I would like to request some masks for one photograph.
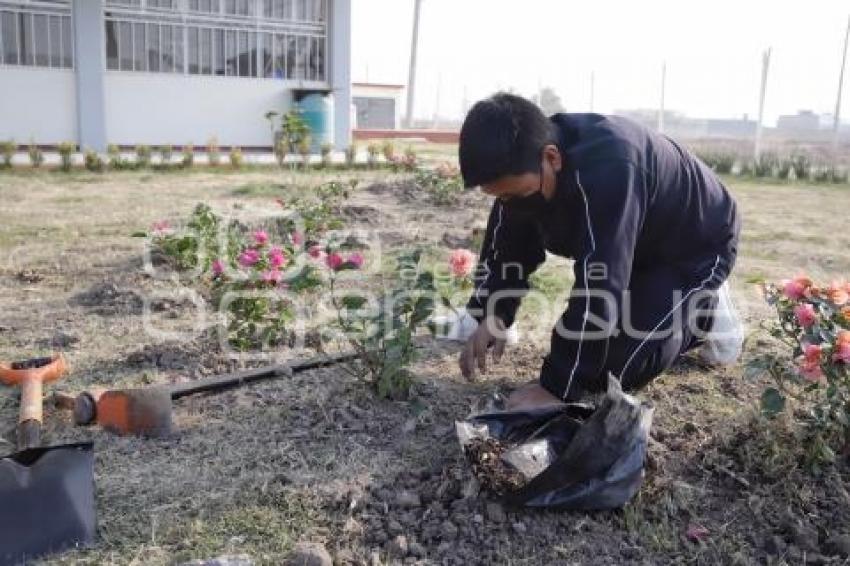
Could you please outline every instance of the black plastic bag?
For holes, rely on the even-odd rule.
[[[493,438],[512,447],[501,458],[528,480],[523,486],[504,495],[505,502],[514,506],[584,510],[619,509],[636,494],[642,483],[653,408],[622,391],[618,380],[610,375],[607,392],[596,406],[574,403],[531,411],[492,411],[475,415],[465,421],[456,423],[456,433],[463,448],[475,439]]]

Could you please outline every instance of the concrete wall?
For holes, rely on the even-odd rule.
[[[72,2],[73,15],[75,64],[76,75],[77,117],[79,131],[78,136],[80,144],[102,152],[107,149],[107,143],[104,114],[103,93],[104,45],[103,4],[102,0],[88,0]]]
[[[220,145],[259,146],[271,146],[270,123],[262,116],[269,110],[286,111],[291,103],[291,93],[277,81],[240,78],[187,76],[160,74],[110,72],[105,73],[105,110],[108,143],[132,145],[143,143],[152,145],[193,143],[196,147],[205,145],[209,138],[215,134]]]
[[[19,144],[28,144],[31,138],[40,144],[53,144],[65,141],[78,142],[76,111],[75,78],[73,70],[46,69],[8,66],[0,68],[0,140],[14,139]]]

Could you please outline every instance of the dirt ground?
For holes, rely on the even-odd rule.
[[[217,395],[185,398],[174,405],[178,431],[172,438],[155,440],[116,437],[93,428],[73,428],[69,415],[46,409],[46,443],[92,439],[96,445],[98,545],[49,558],[55,564],[170,564],[226,554],[247,555],[260,564],[281,564],[298,540],[324,543],[338,564],[416,563],[421,564],[843,564],[850,550],[850,472],[845,462],[813,474],[803,467],[791,430],[757,418],[756,405],[763,383],[745,380],[740,367],[708,370],[685,360],[640,394],[656,406],[647,476],[640,494],[624,510],[600,513],[539,512],[508,509],[477,490],[454,437],[453,421],[466,417],[476,401],[493,390],[512,387],[535,376],[547,344],[545,318],[530,308],[519,319],[522,342],[510,350],[504,362],[474,384],[463,380],[456,367],[458,346],[423,338],[424,350],[414,369],[417,380],[413,402],[378,401],[365,385],[336,368],[321,369]],[[329,176],[267,170],[234,172],[68,174],[19,172],[0,175],[0,359],[13,360],[61,348],[73,371],[55,388],[75,392],[92,385],[135,385],[182,381],[238,368],[241,362],[228,358],[207,331],[187,340],[167,339],[149,329],[192,329],[193,303],[172,295],[175,281],[151,279],[142,271],[144,240],[130,235],[163,218],[178,223],[201,200],[220,210],[261,209]],[[756,278],[779,279],[804,271],[825,281],[850,274],[850,233],[846,229],[849,189],[732,182],[746,222],[732,288],[750,332],[769,314],[753,288]],[[346,206],[350,225],[370,232],[383,250],[414,244],[429,246],[434,255],[471,239],[471,229],[486,221],[487,199],[469,194],[456,206],[438,208],[422,200],[403,175],[364,172],[331,176],[362,179]],[[0,453],[12,452],[18,400],[16,391],[0,389]],[[569,270],[564,261],[547,264],[537,284],[556,293],[569,287]],[[311,355],[310,350],[285,351],[287,358]],[[143,317],[145,301],[153,301],[153,315]],[[764,344],[753,338],[750,352]]]

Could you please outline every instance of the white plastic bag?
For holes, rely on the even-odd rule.
[[[741,354],[744,340],[744,327],[731,299],[728,282],[724,282],[718,290],[718,300],[715,309],[711,329],[707,336],[706,341],[699,349],[698,356],[707,363],[717,365],[726,365],[735,363]]]
[[[431,321],[436,330],[435,335],[439,339],[461,342],[465,342],[477,329],[478,323],[464,308],[457,308],[455,313],[451,312],[444,316],[434,316]],[[507,344],[514,345],[518,343],[519,337],[515,324],[507,329],[506,336]]]

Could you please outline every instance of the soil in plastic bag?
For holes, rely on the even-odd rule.
[[[515,506],[590,510],[620,508],[633,497],[642,483],[649,431],[653,410],[651,406],[623,393],[618,380],[612,376],[609,380],[607,392],[597,404],[572,403],[528,411],[486,411],[456,424],[457,436],[475,475],[482,487]]]

